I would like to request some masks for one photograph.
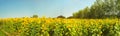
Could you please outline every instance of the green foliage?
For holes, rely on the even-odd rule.
[[[73,13],[73,17],[78,18],[85,18],[89,17],[89,14],[88,13],[90,12],[88,7],[84,8],[86,9],[81,10],[76,13]]]
[[[119,16],[120,12],[120,0],[96,0],[93,5],[89,8],[87,7],[82,10],[79,11],[75,13],[73,13],[73,17],[78,18],[99,18],[97,19],[102,18],[120,18],[120,14]]]

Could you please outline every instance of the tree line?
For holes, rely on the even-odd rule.
[[[75,18],[79,18],[92,19],[99,19],[103,18],[101,19],[106,18],[120,18],[120,0],[96,0],[92,6],[91,7],[87,7],[83,9],[78,11],[78,12],[73,13],[73,14],[74,15],[69,17]]]

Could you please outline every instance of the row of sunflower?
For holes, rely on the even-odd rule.
[[[24,18],[1,18],[0,21],[0,36],[120,36],[120,20],[118,19],[68,19],[54,18],[44,18],[46,17],[40,18],[30,18],[26,17]]]

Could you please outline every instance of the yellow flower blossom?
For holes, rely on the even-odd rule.
[[[116,19],[68,19],[54,18],[48,18],[44,17],[40,18],[32,18],[26,17],[22,18],[2,18],[4,19],[0,18],[0,27],[2,23],[3,24],[4,24],[2,28],[5,30],[9,30],[5,28],[8,27],[9,27],[11,32],[11,30],[14,31],[14,29],[16,33],[17,32],[22,33],[20,32],[29,34],[29,32],[34,32],[39,34],[37,35],[41,35],[41,32],[44,34],[42,35],[49,34],[51,35],[52,33],[50,32],[53,32],[54,33],[55,31],[55,34],[59,32],[59,30],[61,34],[61,31],[63,31],[62,34],[65,34],[67,32],[69,34],[73,33],[74,35],[74,33],[77,34],[84,35],[83,31],[84,32],[87,34],[89,30],[90,32],[91,33],[95,33],[99,35],[100,35],[104,32],[102,32],[102,28],[106,29],[106,28],[111,30],[109,31],[112,31],[111,28],[112,30],[114,26],[116,29],[119,29],[118,25],[119,27],[120,23],[120,20]],[[115,27],[116,25],[117,27]],[[17,24],[19,25],[16,25]],[[96,33],[97,32],[99,33]]]

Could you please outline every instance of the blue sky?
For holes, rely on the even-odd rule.
[[[72,16],[72,13],[79,11],[81,9],[85,8],[86,6],[90,6],[89,7],[93,4],[95,0],[0,0],[0,18],[16,17],[33,16],[31,15],[38,14],[41,18],[41,16],[54,17],[58,17],[56,16],[62,15],[68,17],[68,16]]]

